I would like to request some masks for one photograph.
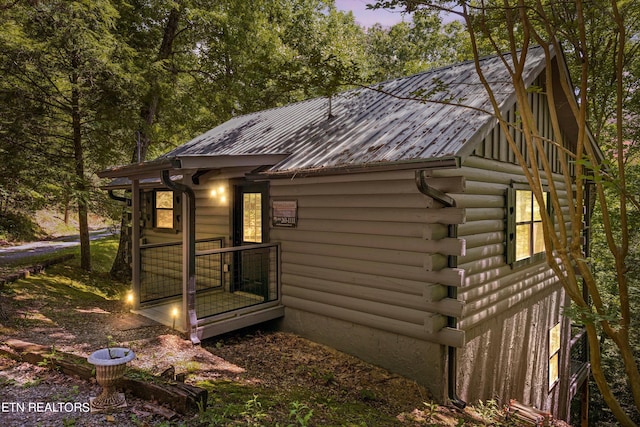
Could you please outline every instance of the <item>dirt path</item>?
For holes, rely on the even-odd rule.
[[[62,249],[79,245],[79,235],[72,235],[70,236],[65,236],[50,240],[26,243],[21,245],[9,246],[0,247],[0,264],[8,264],[28,259],[30,257],[48,254],[53,254]],[[90,232],[90,240],[94,240],[114,235],[116,232],[110,229],[103,229]]]

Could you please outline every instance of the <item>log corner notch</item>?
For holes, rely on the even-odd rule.
[[[144,400],[153,401],[167,406],[178,413],[185,415],[207,408],[208,394],[206,389],[149,375],[145,372],[130,368],[122,381],[121,386],[134,396]],[[84,380],[90,381],[95,376],[93,366],[88,363],[85,357],[59,351],[49,347],[14,339],[10,339],[4,342],[4,346],[0,347],[0,355],[4,355],[13,359],[54,369],[67,375],[72,375]]]

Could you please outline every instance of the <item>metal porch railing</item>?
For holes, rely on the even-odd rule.
[[[259,244],[208,250],[196,251],[196,265],[219,265],[221,271],[219,288],[214,289],[197,286],[195,304],[198,321],[221,314],[249,308],[261,304],[277,302],[280,298],[279,249],[279,244]]]
[[[570,344],[570,391],[571,397],[577,393],[577,390],[588,377],[590,367],[589,363],[588,344],[586,331],[583,327],[571,325],[572,337]]]
[[[177,297],[182,295],[182,242],[173,242],[171,243],[145,244],[140,247],[141,258],[140,273],[140,304],[160,303],[166,300]],[[196,274],[197,286],[199,290],[208,290],[222,287],[222,265],[214,259],[199,259],[196,264]],[[196,251],[208,250],[222,248],[224,244],[224,238],[211,238],[196,240]]]

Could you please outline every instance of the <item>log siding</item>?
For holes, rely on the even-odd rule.
[[[445,208],[419,192],[412,171],[271,181],[271,200],[296,200],[298,207],[298,223],[296,228],[271,228],[271,239],[282,244],[282,265],[283,303],[289,308],[326,315],[329,306],[336,308],[329,310],[340,319],[426,341],[459,346],[461,337],[458,332],[446,328],[446,316],[462,314],[462,303],[446,298],[446,285],[459,286],[463,283],[461,271],[447,268],[447,255],[462,255],[466,251],[463,240],[446,237],[447,224],[464,222],[464,208]],[[441,185],[452,180],[441,180]]]

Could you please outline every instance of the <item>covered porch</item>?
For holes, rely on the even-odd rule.
[[[127,202],[131,209],[132,311],[186,333],[193,343],[227,332],[284,316],[280,293],[280,246],[269,242],[269,204],[267,183],[257,183],[245,177],[254,170],[279,160],[283,156],[215,156],[200,158],[166,159],[118,168],[103,172],[101,176],[115,179],[106,189],[123,189],[131,195]]]

